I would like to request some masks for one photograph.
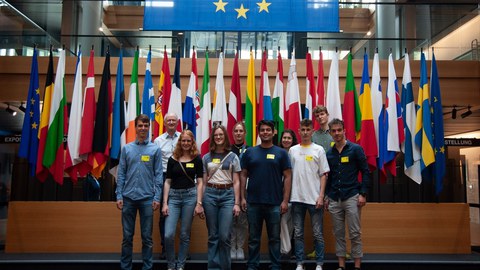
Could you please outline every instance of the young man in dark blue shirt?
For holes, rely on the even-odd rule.
[[[366,203],[366,198],[369,187],[370,175],[365,154],[361,146],[346,140],[344,125],[344,121],[337,119],[333,119],[329,124],[330,133],[334,141],[335,145],[328,150],[327,157],[330,169],[327,182],[326,189],[328,204],[328,209],[331,214],[336,242],[336,255],[338,258],[339,266],[338,270],[345,270],[346,245],[345,236],[345,226],[347,222],[351,244],[351,254],[354,260],[355,270],[359,270],[361,265],[361,258],[363,257],[361,235],[361,209]],[[362,180],[358,179],[359,172],[361,172]]]

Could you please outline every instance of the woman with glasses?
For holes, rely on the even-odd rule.
[[[185,130],[180,134],[178,142],[174,150],[172,157],[170,157],[167,164],[166,179],[164,185],[162,214],[165,216],[165,239],[166,257],[169,270],[175,269],[180,270],[184,269],[189,248],[191,227],[194,215],[198,215],[204,219],[204,211],[202,206],[203,174],[203,166],[201,158],[198,152],[193,133],[189,130]],[[181,218],[179,254],[177,262],[175,262],[175,244],[174,246],[177,222]]]
[[[231,269],[231,259],[230,255],[231,245],[231,229],[233,217],[239,215],[240,211],[240,184],[239,175],[241,170],[239,159],[235,153],[231,152],[231,147],[226,129],[222,125],[218,125],[213,128],[210,138],[209,151],[203,158],[205,184],[203,198],[203,206],[205,211],[208,234],[208,269],[217,269],[226,270]]]

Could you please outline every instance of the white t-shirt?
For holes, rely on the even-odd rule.
[[[292,186],[290,202],[298,202],[311,205],[315,205],[320,193],[320,177],[330,171],[325,152],[322,146],[313,143],[307,146],[297,145],[290,148],[289,152],[292,168]]]

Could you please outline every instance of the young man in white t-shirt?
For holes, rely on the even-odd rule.
[[[304,224],[307,210],[310,215],[312,228],[315,244],[316,261],[317,265],[316,270],[322,270],[325,250],[323,235],[323,209],[326,180],[326,174],[330,170],[323,147],[312,142],[313,126],[313,122],[308,119],[303,119],[300,124],[299,132],[301,137],[301,144],[292,147],[289,151],[292,167],[292,188],[291,192],[292,214],[294,227],[295,253],[297,265],[296,270],[304,270],[303,261],[305,257],[304,244]]]

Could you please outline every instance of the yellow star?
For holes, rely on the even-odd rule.
[[[250,9],[245,9],[242,3],[241,6],[239,9],[235,9],[236,12],[237,10],[238,14],[237,19],[241,17],[245,17],[243,18],[247,19],[246,14],[249,10]]]
[[[217,1],[219,2],[213,2],[214,5],[216,5],[216,11],[214,12],[217,12],[221,10],[224,12],[226,12],[225,7],[228,3],[229,2],[222,2],[222,0]]]
[[[33,117],[34,113],[33,111],[28,112],[30,113],[30,117]]]
[[[36,104],[35,103],[35,99],[31,98],[33,99],[30,100],[32,105]]]
[[[438,102],[438,100],[436,96],[434,96],[434,102]]]
[[[445,152],[445,149],[443,145],[440,149],[440,152],[443,153]]]
[[[36,94],[40,94],[40,90],[38,89],[34,90],[36,91]]]
[[[262,2],[261,3],[257,3],[257,4],[260,8],[259,13],[263,11],[267,11],[265,12],[269,13],[268,8],[269,5],[271,5],[271,3],[267,3],[266,0],[262,0]]]
[[[32,129],[37,129],[37,125],[38,126],[35,121],[32,125]]]

